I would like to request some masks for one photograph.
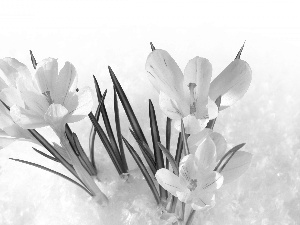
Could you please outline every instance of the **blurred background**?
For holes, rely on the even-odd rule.
[[[217,76],[234,58],[245,40],[246,42],[241,58],[250,64],[253,74],[251,86],[244,98],[232,107],[222,112],[217,121],[215,129],[225,137],[229,146],[245,142],[244,150],[254,154],[251,166],[244,176],[234,182],[223,187],[218,194],[216,207],[205,214],[197,214],[194,224],[223,224],[300,224],[300,152],[299,136],[300,132],[300,23],[297,1],[127,1],[123,0],[101,1],[8,1],[0,0],[0,58],[13,57],[26,64],[33,74],[29,51],[32,50],[37,62],[47,57],[59,58],[61,68],[65,60],[74,63],[79,75],[79,87],[88,86],[94,87],[92,75],[95,75],[102,90],[108,89],[106,104],[111,120],[113,120],[113,90],[107,67],[111,66],[123,87],[149,140],[148,100],[152,98],[157,114],[161,133],[164,137],[166,118],[158,108],[158,95],[147,79],[144,68],[147,57],[151,50],[149,42],[153,42],[156,48],[167,50],[176,61],[182,70],[190,59],[198,55],[209,59],[213,66],[213,77]],[[31,144],[18,142],[0,151],[0,224],[112,224],[109,218],[104,219],[101,209],[95,207],[86,201],[87,196],[71,184],[53,175],[35,168],[7,160],[11,157],[33,161],[50,167],[68,175],[63,168],[38,155],[31,148]],[[107,180],[117,175],[99,141],[99,151],[96,156],[101,178]],[[123,215],[114,224],[145,224],[135,208],[135,215],[120,208],[113,213]],[[72,126],[87,150],[88,134],[91,127],[90,120],[86,119]],[[129,125],[126,121],[125,113],[121,111],[123,135],[134,144],[128,131]],[[57,140],[48,129],[41,129],[50,140]],[[130,170],[137,167],[129,154],[127,154]],[[178,134],[173,129],[171,146],[175,146]]]

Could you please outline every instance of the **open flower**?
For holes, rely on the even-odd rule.
[[[225,162],[231,154],[227,155],[227,143],[225,139],[220,133],[214,132],[210,129],[205,128],[204,130],[197,134],[189,136],[187,141],[191,154],[194,154],[200,145],[201,146],[204,143],[208,137],[213,141],[216,149],[216,157],[214,163],[213,161],[214,169],[221,161]],[[221,173],[224,178],[223,184],[227,184],[233,181],[239,177],[249,168],[252,158],[252,154],[248,152],[238,150],[233,156],[232,156],[224,168],[220,170],[221,166],[218,167],[217,171]]]
[[[8,110],[3,103],[10,107],[14,104],[24,107],[24,103],[19,93],[16,88],[16,80],[19,77],[23,77],[27,78],[31,76],[26,66],[17,60],[13,58],[5,58],[0,60],[0,100],[3,102],[0,102],[0,149],[5,147],[11,143],[18,139],[22,139],[31,140],[31,136],[28,131],[22,128],[13,121]]]
[[[191,205],[194,210],[201,210],[210,208],[214,206],[215,202],[215,194],[216,190],[222,186],[223,182],[223,176],[219,173],[213,170],[217,155],[216,152],[216,147],[213,141],[208,137],[198,148],[195,154],[190,154],[186,156],[181,160],[180,165],[179,172],[179,176],[175,175],[170,171],[166,169],[162,169],[158,170],[155,176],[159,184],[173,195],[177,197],[181,201]]]
[[[184,71],[184,75],[173,58],[164,50],[157,49],[151,52],[146,61],[146,68],[148,75],[150,81],[159,93],[159,103],[162,110],[169,118],[176,120],[175,127],[180,131],[180,118],[184,121],[186,133],[193,134],[197,133],[206,127],[208,121],[218,116],[218,109],[214,101],[221,95],[222,99],[219,111],[223,110],[237,101],[246,93],[251,81],[251,70],[246,61],[236,59],[232,62],[210,83],[212,74],[212,65],[208,60],[197,56],[189,61]]]
[[[223,157],[226,151],[227,145],[225,139],[221,134],[214,132],[207,132],[207,135],[203,135],[203,137],[198,144],[196,152],[190,149],[192,153],[184,157],[180,162],[179,177],[166,169],[162,169],[158,170],[155,176],[159,184],[173,195],[177,197],[181,201],[191,205],[194,210],[201,210],[213,207],[215,203],[215,192],[223,185],[233,181],[244,173],[248,168],[252,158],[252,154],[242,151],[236,152],[222,170],[218,169],[216,171],[216,166]]]
[[[64,66],[58,74],[58,66],[57,59],[49,58],[39,63],[35,74],[34,79],[22,76],[16,79],[16,86],[25,104],[23,107],[16,104],[11,107],[10,114],[15,122],[25,129],[33,129],[50,125],[53,129],[58,130],[64,129],[64,124],[69,123],[76,122],[84,118],[91,110],[93,103],[92,96],[90,88],[83,88],[78,92],[76,91],[77,83],[77,73],[75,67],[70,62],[66,62]]]

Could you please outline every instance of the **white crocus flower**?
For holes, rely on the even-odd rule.
[[[210,119],[216,118],[218,114],[218,109],[214,101],[220,96],[222,97],[220,110],[227,108],[238,100],[246,93],[251,81],[251,70],[246,61],[236,59],[232,62],[210,83],[212,74],[212,65],[208,60],[197,56],[189,61],[184,71],[184,75],[173,58],[164,50],[157,49],[151,52],[146,61],[146,68],[149,79],[155,88],[159,93],[159,103],[162,110],[166,115],[172,119],[177,120],[175,126],[180,132],[180,119],[183,119],[186,133],[193,134],[197,133],[204,129]]]
[[[5,58],[0,60],[0,100],[3,102],[0,102],[0,149],[5,147],[16,140],[21,139],[29,140],[33,140],[31,136],[28,131],[22,128],[13,121],[8,110],[3,103],[10,107],[15,104],[19,105],[20,107],[24,107],[24,103],[19,93],[16,88],[16,80],[20,77],[30,78],[30,73],[25,65],[21,63],[17,60],[13,58]]]
[[[215,203],[215,192],[223,185],[233,181],[244,173],[248,168],[251,162],[252,154],[242,151],[237,151],[234,155],[222,170],[214,171],[218,163],[225,153],[227,146],[225,139],[221,134],[214,132],[207,132],[198,143],[196,152],[190,149],[192,153],[183,158],[180,163],[179,176],[166,169],[162,169],[158,170],[155,176],[159,184],[165,189],[175,196],[181,201],[191,205],[194,210],[201,210],[213,207]]]
[[[214,163],[217,156],[216,152],[216,148],[214,142],[208,137],[198,148],[195,154],[190,154],[186,156],[181,160],[179,170],[179,176],[175,175],[170,171],[166,169],[162,169],[158,170],[155,176],[159,184],[165,189],[173,195],[177,197],[181,201],[191,205],[194,210],[201,210],[213,207],[215,203],[215,194],[216,190],[222,186],[223,182],[223,177],[220,173],[213,171],[214,167]]]
[[[214,132],[210,129],[204,129],[203,131],[195,135],[191,135],[187,140],[190,152],[194,154],[199,145],[200,145],[209,137],[214,143],[216,150],[217,155],[214,162],[214,167],[216,167],[227,151],[227,143],[225,139],[220,133]],[[222,174],[224,178],[224,183],[222,184],[227,184],[233,181],[242,175],[249,167],[252,159],[252,155],[251,153],[239,150],[233,155],[222,171],[221,172],[219,167],[217,171],[218,171]],[[223,160],[226,161],[227,157]]]
[[[57,59],[49,58],[39,63],[35,74],[34,79],[22,77],[19,77],[16,82],[17,89],[21,94],[22,99],[24,100],[25,106],[13,105],[10,110],[10,114],[15,122],[25,129],[33,129],[50,125],[55,131],[63,132],[65,124],[79,121],[86,117],[91,110],[93,105],[93,101],[91,91],[88,87],[82,89],[78,92],[76,92],[77,84],[77,73],[75,67],[70,62],[66,62],[64,66],[58,74],[58,66]]]
[[[89,190],[101,204],[107,204],[107,198],[95,183],[93,179],[83,167],[70,145],[65,134],[65,124],[79,121],[85,118],[91,110],[93,105],[93,100],[90,88],[86,87],[77,92],[77,73],[75,68],[70,62],[66,62],[58,74],[58,66],[57,59],[49,58],[39,62],[33,79],[30,75],[14,77],[16,89],[23,101],[23,105],[17,104],[16,100],[13,96],[11,91],[3,92],[3,99],[11,100],[15,103],[10,108],[10,114],[14,122],[25,129],[33,129],[46,126],[50,126],[60,139],[62,146],[67,153],[62,156],[71,162],[74,168],[81,180]],[[56,148],[60,153],[62,150],[56,146]]]

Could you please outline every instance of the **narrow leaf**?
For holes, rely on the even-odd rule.
[[[37,66],[37,63],[33,54],[31,50],[30,51],[31,61],[34,68],[35,70]]]
[[[84,150],[81,145],[77,136],[74,132],[73,134],[73,139],[78,152],[79,152],[80,159],[82,159],[82,162],[83,160],[85,166],[84,166],[90,174],[90,175],[94,176],[97,175],[97,171],[96,170],[92,165],[87,156]]]
[[[234,147],[225,154],[221,159],[215,168],[214,171],[218,171],[220,174],[224,168],[238,150],[240,150],[245,144],[246,143],[241,143],[243,144],[240,144]]]
[[[115,167],[119,174],[120,175],[123,173],[121,165],[121,162],[119,162],[112,149],[112,147],[106,135],[100,125],[97,121],[95,117],[92,113],[88,113],[90,114],[88,115],[91,121],[94,126],[96,131],[109,155]]]
[[[34,150],[38,153],[45,157],[54,161],[59,162],[57,159],[51,156],[50,156],[47,154],[33,147],[32,146],[33,150]]]
[[[164,147],[161,143],[158,143],[158,145],[162,151],[168,159],[171,165],[174,172],[174,174],[178,176],[179,174],[179,169],[173,156],[171,155],[169,150]]]
[[[76,147],[75,143],[73,139],[73,133],[68,124],[66,124],[65,127],[65,131],[66,135],[71,147],[76,155],[79,156],[80,156],[80,154]]]
[[[147,171],[147,170],[139,156],[133,148],[123,136],[122,138],[126,146],[133,157],[135,161],[140,169],[145,178],[147,183],[151,190],[158,205],[160,203],[160,199],[159,194],[152,179]]]
[[[179,163],[181,159],[183,147],[183,142],[182,133],[180,132],[178,137],[177,146],[175,158],[176,165],[179,167]]]
[[[9,159],[26,164],[39,168],[52,173],[61,177],[71,182],[84,190],[90,195],[92,196],[92,194],[83,186],[77,182],[70,178],[60,173],[43,166],[35,163],[23,160],[11,158],[9,158]]]
[[[157,170],[164,168],[164,160],[163,156],[162,151],[158,145],[158,144],[160,141],[159,131],[158,129],[155,111],[154,107],[151,100],[149,100],[149,111],[150,123],[152,140],[154,152],[156,167]],[[160,197],[163,202],[165,202],[167,198],[167,192],[163,187],[159,185],[159,187]]]
[[[132,128],[137,135],[140,140],[146,143],[147,143],[146,139],[138,122],[136,117],[128,100],[126,95],[121,86],[115,75],[110,66],[108,68],[113,83],[115,87],[120,100],[122,104],[129,121],[132,127]]]
[[[107,133],[109,139],[113,150],[116,157],[117,157],[118,161],[122,163],[122,162],[119,150],[112,130],[108,116],[104,102],[100,108],[102,116]],[[95,76],[93,76],[98,99],[99,104],[100,103],[102,98],[103,97],[101,93],[100,88],[96,79]]]
[[[166,125],[166,149],[170,151],[170,147],[171,135],[171,126],[172,118],[171,120],[168,116],[167,118]],[[169,166],[169,162],[167,157],[166,159],[166,164],[165,168],[167,168],[168,170]]]
[[[81,180],[74,169],[72,165],[67,162],[56,150],[49,142],[35,130],[33,129],[28,129],[28,131],[32,134],[34,138],[38,140],[42,145],[44,147],[57,159],[58,159],[60,163],[68,169],[76,178],[82,182]]]
[[[96,131],[94,128],[94,126],[92,126],[89,137],[89,146],[91,162],[94,168],[97,169],[96,167],[94,151]],[[107,91],[106,89],[102,97],[101,101],[98,105],[96,112],[95,117],[98,123],[99,120],[100,114],[101,113],[100,109],[103,103],[107,93]]]
[[[235,59],[240,59],[242,52],[245,44],[245,40],[243,44],[243,45],[239,51]]]
[[[159,131],[158,129],[155,111],[154,107],[151,100],[149,100],[149,115],[150,121],[151,133],[153,145],[155,161],[157,170],[163,168],[164,168],[164,161],[162,152],[158,145],[158,144],[160,141]]]
[[[128,167],[125,155],[122,139],[121,129],[119,113],[118,100],[117,93],[115,87],[114,88],[114,105],[115,119],[117,135],[119,147],[120,153],[121,158],[124,171],[128,172]]]
[[[183,142],[183,146],[184,154],[186,155],[190,154],[190,153],[187,141],[187,133],[186,135],[185,130],[183,120],[181,120],[181,132],[183,135],[182,134]]]
[[[130,129],[129,129],[131,133],[135,139],[139,146],[142,153],[152,172],[153,176],[155,175],[156,171],[156,164],[154,160],[154,156],[151,155],[152,152],[151,151],[148,145],[140,140],[136,134]]]

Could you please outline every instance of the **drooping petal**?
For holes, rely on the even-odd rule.
[[[212,171],[216,160],[216,147],[214,143],[209,136],[198,146],[198,147],[195,153],[195,155],[196,163],[201,170],[210,171]]]
[[[60,71],[55,84],[54,91],[50,94],[53,96],[54,102],[60,104],[64,105],[66,99],[69,92],[75,92],[75,90],[77,86],[77,73],[75,68],[74,65],[69,62],[65,62],[64,66]]]
[[[184,116],[183,112],[179,109],[178,104],[173,100],[168,97],[164,92],[160,92],[159,97],[159,104],[162,111],[163,111],[165,115],[174,120],[179,120]]]
[[[63,106],[60,104],[56,104],[54,103],[50,105],[44,116],[45,121],[49,124],[54,125],[60,125],[64,126],[64,124],[59,124],[64,122],[63,121],[64,117],[68,114],[68,110]]]
[[[224,177],[224,184],[230,183],[239,177],[249,168],[252,158],[252,154],[244,151],[239,151],[234,154],[234,155],[230,160],[222,171],[221,173]]]
[[[156,89],[162,91],[172,99],[174,99],[179,105],[186,104],[182,99],[184,94],[183,91],[183,75],[180,69],[174,59],[170,56],[168,52],[159,49],[151,52],[148,57],[146,63],[145,67],[150,81]]]
[[[93,98],[91,89],[89,87],[85,87],[85,88],[80,89],[80,91],[68,96],[66,101],[65,107],[68,109],[69,113],[68,111],[67,123],[71,123],[79,121],[83,119],[91,112],[93,105]]]
[[[192,209],[199,211],[202,210],[206,210],[211,208],[215,206],[215,194],[214,194],[211,192],[202,192],[198,197],[194,199],[192,204],[191,205]]]
[[[214,143],[216,147],[216,151],[217,155],[216,161],[218,161],[222,158],[226,151],[227,147],[227,143],[225,139],[221,134],[216,132],[212,132],[210,135],[210,137]]]
[[[179,179],[181,184],[185,187],[187,187],[190,183],[191,179],[195,179],[197,175],[197,169],[195,163],[195,158],[193,154],[190,154],[183,157],[180,163],[179,170]]]
[[[30,76],[30,73],[26,66],[17,60],[13,58],[3,58],[5,59],[0,59],[0,70],[2,70],[4,75],[4,80],[2,78],[1,81],[2,85],[0,86],[3,86],[3,81],[6,81],[5,83],[10,86],[15,87],[16,87],[16,79],[20,76],[24,76],[27,78],[31,77]]]
[[[247,62],[239,59],[236,59],[227,66],[211,83],[209,92],[209,96],[214,102],[221,95],[221,102],[220,111],[230,106],[240,99],[247,91],[250,85],[252,77],[252,72],[250,67]]]
[[[10,114],[14,122],[18,124],[20,126],[25,129],[33,129],[43,127],[47,125],[44,120],[44,118],[40,115],[39,115],[32,111],[28,110],[27,110],[16,105],[13,105],[10,109]]]
[[[15,104],[19,106],[25,108],[24,103],[21,97],[20,92],[16,89],[12,87],[7,87],[9,88],[4,88],[0,93],[0,98],[4,103],[10,107]]]
[[[223,175],[215,171],[212,171],[205,177],[201,183],[201,187],[198,187],[201,189],[207,192],[212,191],[214,191],[218,189],[222,186],[224,179]]]
[[[156,178],[158,183],[166,190],[172,194],[174,196],[176,196],[176,192],[180,192],[186,189],[185,188],[180,182],[179,179],[180,178],[168,170],[163,168],[158,170],[155,175]]]
[[[36,70],[36,72],[34,76],[36,80],[41,93],[48,93],[46,92],[52,93],[53,91],[53,86],[57,84],[55,84],[57,78],[58,72],[58,66],[57,59],[52,58],[48,58],[38,63]]]

